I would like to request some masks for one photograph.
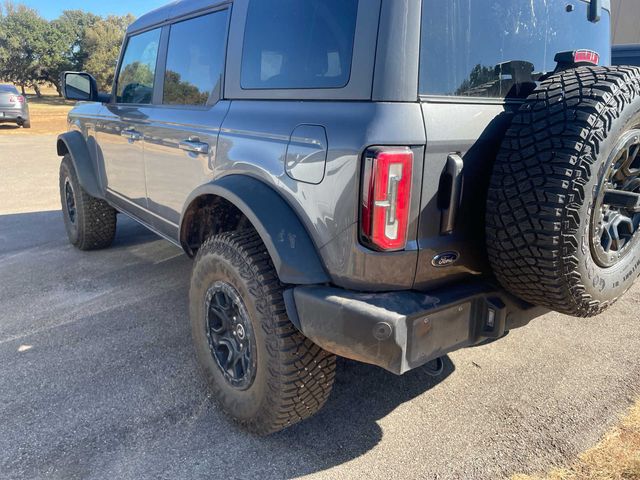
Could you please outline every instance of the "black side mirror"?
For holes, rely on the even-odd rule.
[[[83,72],[63,72],[62,77],[62,85],[65,98],[69,100],[84,101],[105,101],[105,95],[99,93],[96,79],[90,74]]]

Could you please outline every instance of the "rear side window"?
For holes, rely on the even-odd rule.
[[[358,4],[358,0],[274,0],[267,2],[260,0],[251,0],[248,10],[242,59],[241,82],[242,89],[284,89],[339,88],[346,86],[350,77]]]
[[[163,103],[171,105],[190,105],[201,106],[206,105],[212,93],[219,91],[223,68],[225,54],[228,10],[223,10],[197,18],[184,21],[171,26],[163,91]]]
[[[557,52],[580,49],[590,49],[600,53],[600,64],[608,65],[610,61],[610,14],[603,8],[601,21],[594,23],[587,21],[587,4],[580,0],[565,1],[530,0],[423,0],[420,76],[420,93],[432,95],[504,98],[525,98],[535,86],[535,82],[542,74],[555,70],[554,56]]]
[[[153,97],[153,90],[161,29],[155,29],[129,38],[119,72],[116,89],[117,102],[125,104],[151,104]]]

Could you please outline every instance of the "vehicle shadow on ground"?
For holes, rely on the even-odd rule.
[[[295,445],[301,461],[290,465],[290,470],[285,475],[290,478],[321,471],[350,461],[368,452],[382,440],[383,432],[378,422],[404,403],[412,400],[428,391],[445,380],[454,372],[455,367],[449,357],[443,357],[444,368],[441,374],[435,377],[429,375],[426,367],[417,368],[401,376],[397,376],[378,367],[340,358],[338,362],[336,381],[331,397],[322,411],[314,417],[294,427],[264,439],[264,452],[290,448]]]
[[[211,472],[221,472],[217,478],[289,478],[317,472],[354,460],[378,445],[384,433],[379,422],[404,403],[415,399],[446,379],[456,368],[445,356],[443,374],[433,378],[424,366],[399,377],[374,366],[339,359],[335,387],[325,408],[314,417],[287,430],[265,438],[253,436],[232,423],[207,395],[191,344],[188,308],[189,276],[192,262],[175,248],[125,216],[118,216],[118,232],[112,248],[97,252],[79,252],[68,244],[60,211],[6,215],[0,215],[0,278],[10,278],[0,289],[0,309],[9,309],[4,317],[0,316],[0,332],[9,337],[0,343],[0,376],[8,387],[0,396],[12,408],[0,413],[0,423],[7,427],[7,435],[0,439],[0,468],[22,477],[77,478],[116,478],[120,466],[129,473],[120,478],[212,478]],[[27,353],[16,353],[22,343],[34,346]],[[26,429],[20,419],[29,416],[34,426]]]

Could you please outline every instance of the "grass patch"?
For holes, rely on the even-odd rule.
[[[580,455],[575,463],[568,468],[554,470],[545,476],[514,475],[511,480],[640,480],[640,400],[629,412],[619,425],[609,432],[596,446]]]

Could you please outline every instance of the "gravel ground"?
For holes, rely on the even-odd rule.
[[[445,373],[435,380],[419,369],[398,377],[377,368],[341,360],[335,389],[324,411],[309,421],[266,439],[250,436],[229,422],[208,397],[194,359],[188,325],[187,292],[191,261],[173,246],[126,219],[120,218],[116,244],[109,250],[87,253],[74,250],[67,242],[59,210],[55,137],[0,137],[0,478],[100,479],[295,478],[455,478],[492,479],[549,469],[565,462],[595,443],[640,392],[639,333],[640,284],[600,318],[585,320],[550,314],[492,344],[454,353],[446,359]]]

